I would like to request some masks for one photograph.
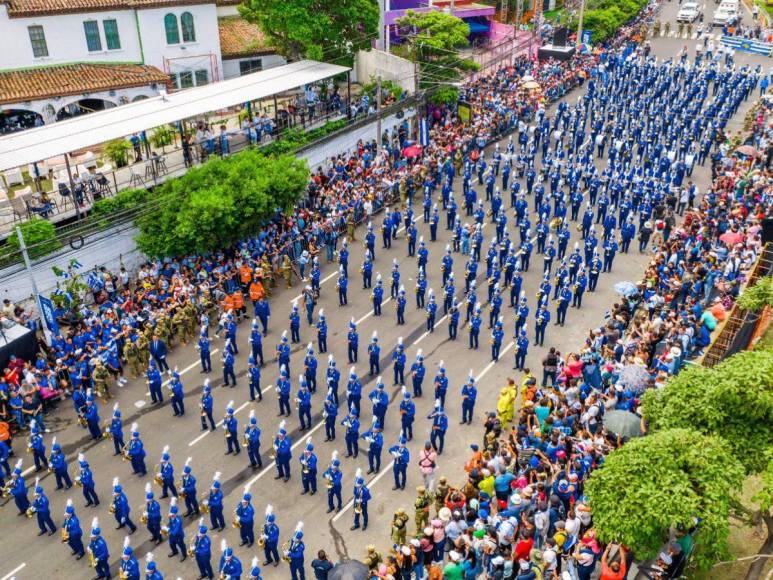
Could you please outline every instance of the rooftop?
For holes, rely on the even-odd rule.
[[[221,52],[223,59],[243,57],[275,53],[274,49],[270,46],[261,30],[255,25],[238,16],[218,18],[218,22]]]
[[[239,4],[241,0],[0,0],[0,4],[5,4],[10,17],[40,16],[47,15],[114,10],[124,10],[171,6],[180,6],[200,4],[234,5]]]
[[[168,76],[155,67],[145,65],[125,64],[82,64],[75,64],[4,72],[0,73],[0,104],[14,103],[121,88],[143,86],[155,83],[164,84],[169,81]]]

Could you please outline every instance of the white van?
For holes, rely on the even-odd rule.
[[[712,26],[724,26],[728,24],[731,24],[738,20],[739,12],[739,4],[737,0],[723,0],[714,13],[712,21]]]

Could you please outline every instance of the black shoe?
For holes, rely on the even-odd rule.
[[[168,554],[168,558],[171,558],[177,555],[177,553],[171,552]]]
[[[46,532],[45,530],[41,530],[43,531],[39,531],[37,535],[40,536],[42,536],[47,533]],[[329,511],[333,511],[332,510],[328,510],[328,512],[329,514]]]
[[[309,492],[306,490],[305,490],[301,492],[301,495],[305,495]]]
[[[364,524],[362,528],[363,532],[366,531],[367,527],[367,524]]]
[[[277,475],[273,478],[276,480],[277,480],[283,477],[282,475]]]
[[[262,564],[264,567],[267,566],[273,562],[265,559]]]
[[[84,557],[85,553],[82,553],[76,556],[76,560],[80,560],[81,559]]]
[[[374,470],[372,469],[370,469],[365,473],[369,474],[374,473]]]
[[[187,559],[187,554],[185,553],[183,553],[180,561],[183,562]]]
[[[310,493],[311,497],[312,496],[316,494],[316,490],[312,491]]]
[[[288,482],[290,480],[290,476],[286,476],[284,479],[284,482]]]
[[[277,560],[278,561],[274,561],[273,566],[276,567],[279,565],[279,561]]]
[[[246,541],[242,541],[239,545],[241,547],[246,545],[247,543]]]
[[[357,529],[359,529],[360,526],[358,525],[354,525],[350,527],[350,530],[353,531]]]
[[[48,532],[49,537],[50,536],[56,533],[56,530],[52,530]]]
[[[328,508],[326,511],[327,514],[331,513],[333,510],[333,508]],[[41,534],[38,535],[42,535],[42,531]]]
[[[399,488],[400,487],[396,485],[392,487],[392,490],[398,490]]]

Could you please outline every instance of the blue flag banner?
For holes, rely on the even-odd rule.
[[[56,319],[54,310],[54,306],[51,300],[45,296],[39,295],[38,298],[42,312],[41,313],[47,328],[54,336],[58,335],[60,332]]]
[[[773,49],[773,44],[735,36],[723,35],[721,39],[721,43],[734,49],[766,56],[771,56]]]
[[[419,141],[421,146],[426,147],[429,145],[429,131],[428,122],[426,118],[422,118],[420,122],[419,135]]]

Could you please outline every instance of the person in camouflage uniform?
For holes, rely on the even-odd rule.
[[[271,289],[276,287],[276,283],[273,272],[272,265],[268,258],[268,256],[264,254],[262,258],[261,267],[263,272],[264,286],[267,298],[271,296]]]
[[[433,501],[436,512],[437,515],[439,512],[445,505],[445,500],[448,493],[450,487],[445,476],[441,476],[438,481],[438,485],[433,495]]]
[[[429,522],[429,518],[431,498],[424,486],[417,486],[417,498],[415,501],[415,520],[417,535],[420,535]]]
[[[351,242],[356,241],[355,236],[355,231],[356,225],[353,211],[350,211],[348,215],[346,223],[347,229],[347,236]]]
[[[127,337],[123,350],[123,355],[131,372],[134,379],[138,379],[142,371],[140,355],[140,349],[138,345],[139,341],[134,341]]]
[[[104,365],[103,361],[99,358],[94,358],[94,367],[92,373],[92,379],[95,391],[97,396],[104,401],[111,398],[108,382],[110,375],[109,371]]]
[[[192,301],[189,299],[184,306],[183,309],[185,317],[185,323],[188,332],[188,336],[195,338],[197,335],[199,318],[197,310]]]
[[[399,546],[406,543],[407,525],[409,518],[403,507],[397,509],[393,517],[391,531],[391,538],[393,543]]]
[[[367,552],[363,562],[368,568],[372,572],[378,569],[379,565],[382,561],[382,557],[380,553],[376,551],[375,545],[369,545],[365,548]]]
[[[282,266],[281,267],[282,275],[285,280],[286,288],[292,288],[292,267],[291,262],[289,257],[286,253],[283,258]]]
[[[172,317],[172,323],[175,330],[175,333],[182,344],[185,346],[190,338],[184,312],[181,307],[177,307]]]
[[[150,358],[149,347],[149,341],[148,332],[153,332],[148,325],[144,333],[138,333],[136,344],[139,354],[139,358],[141,374],[144,372],[144,366]]]

